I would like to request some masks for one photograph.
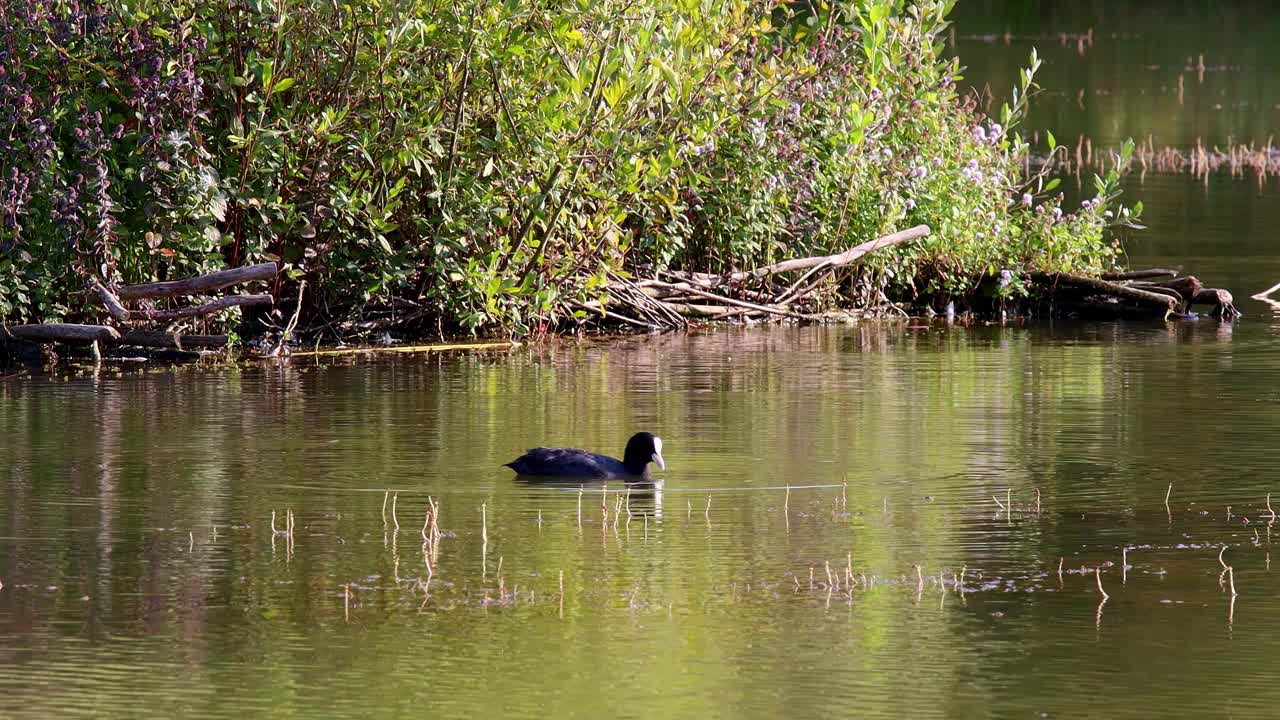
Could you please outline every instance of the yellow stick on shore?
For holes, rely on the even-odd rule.
[[[399,346],[391,347],[364,347],[295,352],[291,353],[288,357],[329,356],[387,353],[419,353],[464,350],[495,349],[514,349],[520,347],[521,343],[517,341],[503,341],[499,342],[451,344]]]

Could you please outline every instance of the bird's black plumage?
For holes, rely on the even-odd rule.
[[[530,449],[527,453],[505,465],[524,476],[553,478],[606,479],[617,478],[639,480],[649,478],[648,463],[654,462],[662,469],[666,469],[661,454],[662,440],[646,431],[631,436],[621,461],[611,457],[578,449],[541,447]]]

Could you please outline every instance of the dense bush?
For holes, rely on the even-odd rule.
[[[843,249],[877,235],[923,221],[935,230],[926,242],[876,258],[855,292],[965,293],[982,277],[1033,267],[1095,271],[1110,265],[1116,252],[1105,230],[1119,214],[1115,175],[1099,183],[1099,200],[1065,216],[1051,184],[1023,172],[1027,146],[1012,133],[1031,90],[1035,62],[997,123],[984,118],[957,94],[958,64],[945,58],[940,37],[951,1],[849,0],[816,6],[763,0],[611,0],[445,4],[403,0],[358,4],[276,0],[124,0],[106,4],[60,0],[14,0],[0,8],[0,319],[56,318],[85,312],[84,276],[131,283],[271,259],[281,261],[287,283],[308,276],[313,318],[343,322],[369,314],[523,334],[573,317],[575,300],[601,297],[609,273],[657,265],[712,271]]]

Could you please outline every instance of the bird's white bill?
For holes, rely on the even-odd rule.
[[[662,439],[655,436],[653,441],[654,447],[654,452],[651,457],[652,461],[658,466],[660,470],[665,470],[665,464],[661,454],[662,448]]]

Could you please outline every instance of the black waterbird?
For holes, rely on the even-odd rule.
[[[659,469],[665,470],[661,438],[647,432],[639,432],[632,436],[628,442],[621,461],[608,456],[572,448],[534,448],[515,460],[505,464],[522,476],[550,478],[569,478],[599,480],[608,479],[645,480],[649,478],[649,462],[655,463]]]

